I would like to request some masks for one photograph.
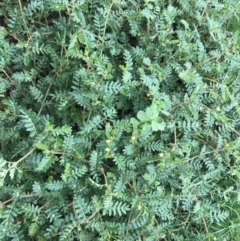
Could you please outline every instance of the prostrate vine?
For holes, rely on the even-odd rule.
[[[4,241],[12,240],[109,241],[192,241],[215,240],[236,241],[240,239],[239,225],[240,175],[239,159],[240,153],[240,91],[239,76],[240,62],[239,47],[240,41],[239,2],[235,0],[190,1],[184,0],[107,1],[87,0],[38,0],[24,1],[3,0],[0,4],[0,136],[1,144],[0,167],[0,239]]]

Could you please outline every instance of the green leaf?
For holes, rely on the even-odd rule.
[[[151,134],[152,130],[151,124],[144,124],[141,131],[141,135]]]
[[[35,222],[34,222],[29,226],[28,233],[30,237],[34,237],[38,230],[38,224]]]
[[[131,118],[130,121],[131,125],[132,124],[134,129],[138,127],[139,123],[139,121],[137,119],[133,118]],[[140,115],[141,115],[141,114],[140,113]]]
[[[158,130],[163,131],[165,129],[166,125],[166,123],[162,121],[163,122],[153,121],[151,123],[152,130],[155,131],[160,131]]]
[[[27,112],[27,111],[20,110],[20,112],[23,114],[19,116],[22,118],[22,123],[23,121],[24,126],[29,133],[30,131],[30,136],[32,137],[36,135],[37,133],[36,127],[34,122],[35,122],[32,117],[34,116],[35,118],[35,113],[33,113],[30,111]]]
[[[144,58],[143,61],[144,64],[148,66],[150,66],[151,62],[152,61],[148,58]]]
[[[152,119],[153,119],[157,118],[159,114],[157,106],[154,102],[150,107],[147,107],[146,111],[146,115],[150,121],[151,118]]]
[[[148,118],[145,112],[141,110],[137,113],[137,115],[138,119],[143,122],[148,120]]]
[[[42,143],[37,143],[36,145],[37,149],[39,149],[45,151],[49,150],[49,147],[46,145]]]

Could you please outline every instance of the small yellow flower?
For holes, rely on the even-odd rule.
[[[227,143],[225,143],[225,148],[228,148],[229,146],[229,144]]]
[[[132,136],[131,139],[133,141],[137,138],[134,136]]]
[[[233,176],[235,176],[237,174],[236,170],[233,170],[231,174]]]
[[[142,206],[140,205],[138,205],[138,210],[141,210],[142,208]]]
[[[163,153],[159,153],[158,155],[159,157],[163,157]]]
[[[215,109],[219,112],[221,110],[219,106]]]
[[[107,139],[106,142],[108,144],[112,141],[109,139]]]
[[[107,147],[105,150],[106,152],[110,152],[110,148]]]

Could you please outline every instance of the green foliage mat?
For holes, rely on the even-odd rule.
[[[217,241],[240,241],[240,85],[240,3],[236,0],[127,0],[17,0],[1,0],[0,5],[0,136],[1,144],[0,167],[0,240],[5,241],[41,241],[48,240],[71,241]]]

